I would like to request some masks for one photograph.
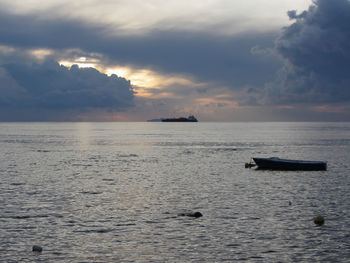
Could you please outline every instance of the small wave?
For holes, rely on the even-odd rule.
[[[34,191],[32,192],[28,192],[25,194],[30,195],[36,195],[42,193],[38,191]]]
[[[115,229],[107,228],[105,229],[97,229],[81,230],[75,230],[72,232],[79,233],[107,233],[115,231]]]
[[[241,218],[241,220],[259,220],[262,218],[256,217],[245,217]]]
[[[83,194],[87,194],[96,195],[101,194],[104,192],[90,191],[83,191],[79,193]]]
[[[39,218],[46,218],[50,216],[48,215],[18,215],[14,216],[10,216],[6,218],[19,219],[21,220],[22,219]]]
[[[25,183],[21,182],[14,182],[16,183],[12,183],[9,185],[17,186],[21,185],[25,185]]]
[[[162,222],[158,220],[146,220],[145,223],[148,224],[156,224]]]
[[[52,214],[50,215],[56,218],[63,218],[65,217],[61,214]]]
[[[278,251],[272,250],[266,250],[268,251],[264,251],[260,253],[267,254],[271,253],[275,253]]]
[[[264,257],[258,256],[252,256],[248,259],[264,259]]]
[[[238,244],[228,244],[225,246],[230,247],[238,247],[242,245]]]
[[[22,216],[14,216],[9,218],[16,219],[27,219],[32,217],[28,215],[24,215]]]
[[[23,140],[17,139],[8,139],[4,140],[0,140],[1,143],[11,143],[26,144],[33,143],[36,141],[32,140],[27,140],[21,139]]]
[[[116,224],[115,226],[119,227],[122,226],[134,226],[137,224],[133,223],[127,223],[123,224]]]
[[[77,166],[85,167],[89,167],[93,165],[91,164],[72,164],[72,166],[74,166],[79,167]]]
[[[223,219],[227,220],[225,219],[229,220],[233,220],[238,219],[238,217],[232,216],[223,216],[222,219]]]
[[[241,148],[234,148],[222,147],[220,148],[209,148],[211,151],[216,152],[229,152],[242,151],[246,149]]]
[[[92,156],[87,159],[91,160],[98,160],[102,158],[101,156]]]
[[[216,150],[221,151],[237,151],[241,149],[236,148],[219,148]]]
[[[138,155],[136,154],[118,154],[118,157],[125,158],[134,157],[138,157]]]

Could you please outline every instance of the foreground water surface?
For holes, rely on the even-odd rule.
[[[237,262],[346,262],[350,257],[349,195],[350,189],[350,123],[0,123],[0,258],[2,262]],[[263,171],[243,168],[252,156],[267,157],[276,156],[281,158],[323,160],[328,162],[328,170],[312,172],[290,171]],[[203,218],[179,217],[179,213],[201,211]],[[322,227],[314,226],[313,217],[323,215],[326,221]],[[33,244],[44,247],[42,253],[31,252]]]

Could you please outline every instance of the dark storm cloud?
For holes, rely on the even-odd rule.
[[[0,43],[12,46],[32,48],[41,47],[45,47],[61,49],[80,46],[78,45],[86,42],[93,46],[94,41],[103,34],[104,30],[103,26],[85,24],[75,20],[68,20],[59,19],[61,20],[42,19],[38,16],[24,15],[17,15],[5,13],[0,11]]]
[[[89,27],[73,21],[61,21],[43,20],[30,16],[18,16],[0,13],[0,44],[9,47],[2,50],[0,58],[0,120],[53,120],[58,119],[65,114],[74,115],[93,110],[121,111],[128,107],[133,106],[133,93],[130,82],[123,78],[119,78],[114,75],[110,77],[91,68],[80,69],[74,65],[70,70],[53,61],[48,61],[44,63],[33,63],[33,57],[28,54],[27,50],[39,48],[49,48],[55,51],[51,58],[56,60],[58,54],[63,54],[64,49],[75,47],[82,43],[93,43],[103,33],[103,29],[97,26]],[[10,48],[15,47],[14,51]]]
[[[92,68],[79,68],[75,65],[69,69],[60,65],[56,62],[50,61],[40,64],[5,64],[0,67],[0,107],[2,110],[7,109],[14,109],[21,110],[34,109],[51,110],[58,111],[62,109],[76,111],[81,111],[92,108],[121,110],[133,104],[133,92],[129,81],[114,75],[109,77]]]
[[[167,31],[155,30],[143,34],[133,35],[118,34],[118,29],[100,25],[94,25],[72,20],[61,21],[53,20],[43,20],[29,16],[0,14],[0,43],[21,48],[50,48],[58,50],[73,48],[78,48],[87,52],[97,52],[103,54],[105,58],[104,62],[113,65],[119,64],[126,65],[131,65],[137,68],[149,68],[160,72],[189,74],[202,81],[210,81],[233,88],[243,85],[260,85],[265,82],[270,81],[277,68],[282,65],[276,57],[265,57],[252,52],[252,48],[258,46],[262,48],[273,47],[276,33],[264,33],[252,32],[233,36],[218,35],[212,32],[168,30]]]
[[[165,69],[170,72],[188,73],[203,81],[211,81],[218,84],[225,85],[233,89],[236,89],[243,85],[259,85],[271,79],[275,70],[280,66],[279,61],[272,57],[267,58],[252,52],[252,48],[258,45],[264,48],[271,46],[274,38],[273,34],[250,34],[230,36],[218,36],[196,32],[154,32],[147,40],[148,44],[145,48],[144,53],[148,56],[141,62],[154,61],[158,70]],[[153,49],[154,45],[157,48]]]
[[[285,65],[279,73],[279,80],[272,85],[276,86],[270,90],[270,96],[274,101],[285,102],[326,102],[330,103],[343,102],[348,102],[350,99],[350,76],[349,72],[350,66],[350,2],[347,0],[315,0],[313,5],[306,11],[298,15],[295,10],[288,12],[290,19],[296,20],[293,24],[285,28],[282,35],[276,42],[276,48],[285,61]]]

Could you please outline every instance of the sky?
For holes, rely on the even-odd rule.
[[[0,0],[0,121],[144,121],[148,119],[194,115],[201,121],[350,121],[350,0],[340,0],[168,0],[52,0],[48,1],[30,0]]]

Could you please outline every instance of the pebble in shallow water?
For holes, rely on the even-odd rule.
[[[323,225],[325,221],[323,216],[316,216],[314,219],[314,223],[319,226],[322,226]]]
[[[43,248],[41,246],[35,245],[32,247],[32,251],[35,252],[42,252],[43,250]]]

